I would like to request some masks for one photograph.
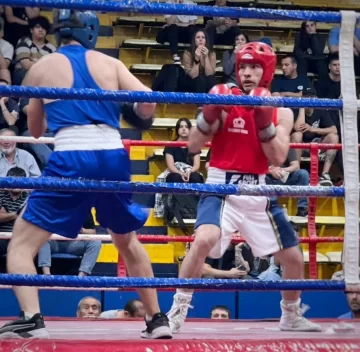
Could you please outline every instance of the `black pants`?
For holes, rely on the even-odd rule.
[[[171,183],[182,183],[184,182],[180,174],[174,173],[170,173],[166,178],[166,182]],[[189,183],[204,183],[203,177],[202,177],[200,173],[196,172],[192,172],[190,175],[189,179]]]
[[[328,73],[327,59],[325,58],[311,58],[303,56],[297,57],[296,56],[297,64],[297,71],[299,75],[305,75],[305,76],[310,72],[319,75],[319,79],[326,77],[327,77]]]
[[[182,91],[186,92],[199,93],[205,93],[209,92],[210,89],[217,84],[216,76],[212,75],[207,76],[203,75],[199,75],[198,77],[192,78],[190,76],[186,75],[185,82],[185,86],[182,87]]]
[[[163,44],[166,42],[169,42],[171,54],[173,55],[178,54],[178,43],[184,43],[189,44],[196,29],[196,25],[190,25],[186,27],[177,26],[176,24],[173,24],[160,30],[156,38],[157,42]]]
[[[360,56],[354,56],[355,73],[355,75],[360,76]]]
[[[241,33],[240,27],[236,26],[231,27],[226,31],[223,33],[217,33],[216,30],[216,26],[211,26],[206,29],[206,31],[208,34],[210,41],[213,45],[234,45],[235,43],[235,37]]]

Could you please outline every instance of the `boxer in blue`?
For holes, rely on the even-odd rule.
[[[103,101],[70,101],[42,99],[30,99],[28,110],[28,126],[32,136],[39,139],[48,127],[55,134],[55,147],[43,175],[49,177],[119,181],[130,181],[131,174],[129,156],[123,145],[119,131],[119,117],[122,109],[124,117],[136,127],[144,129],[151,126],[156,104],[142,103],[122,106],[118,103]],[[124,259],[130,277],[154,277],[148,255],[134,233],[145,224],[148,214],[136,204],[132,203],[130,194],[109,193],[33,191],[30,196],[26,206],[16,221],[7,256],[8,273],[19,274],[36,274],[33,259],[52,233],[75,239],[92,207],[96,208],[97,219],[102,226],[108,228],[114,244]],[[97,41],[99,22],[95,13],[69,10],[56,10],[54,14],[54,30],[59,50],[55,53],[45,56],[31,67],[24,81],[24,85],[43,87],[70,88],[87,88],[111,90],[151,91],[134,77],[120,61],[93,50]],[[41,315],[37,287],[13,287],[21,309],[20,318],[0,328],[0,338],[48,338],[49,335]],[[144,338],[172,338],[167,316],[160,312],[156,289],[139,289],[138,293],[146,311],[146,329],[140,334]]]

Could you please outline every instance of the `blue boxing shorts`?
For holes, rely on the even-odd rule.
[[[47,231],[70,238],[75,238],[79,234],[84,222],[89,215],[93,206],[96,210],[96,217],[101,226],[108,229],[117,234],[124,234],[141,228],[146,222],[148,215],[146,209],[142,208],[131,200],[132,195],[124,193],[70,192],[41,191],[37,190],[30,194],[25,210],[22,216],[25,220]],[[131,168],[128,152],[123,148],[118,149],[98,150],[56,151],[51,154],[48,164],[41,177],[51,177],[77,179],[85,179],[129,182],[131,178]]]

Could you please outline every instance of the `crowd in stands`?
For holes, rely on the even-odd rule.
[[[241,20],[235,18],[217,17],[205,17],[203,28],[197,26],[198,17],[186,15],[165,15],[165,24],[156,37],[157,43],[169,43],[173,64],[164,65],[153,84],[154,90],[206,93],[217,83],[217,62],[222,62],[222,83],[237,84],[235,68],[235,55],[244,45],[252,40],[241,27]],[[292,55],[281,57],[282,74],[276,77],[271,88],[272,96],[308,98],[316,97],[336,99],[340,97],[339,27],[332,28],[327,38],[317,31],[316,22],[304,21],[296,36]],[[40,8],[1,6],[0,11],[0,85],[21,85],[28,69],[42,57],[56,51],[56,47],[46,39],[51,26],[47,18],[40,15]],[[243,243],[230,246],[222,258],[216,260],[208,258],[203,269],[203,277],[272,280],[281,280],[282,269],[272,256],[264,258],[254,257],[249,246]],[[52,152],[51,145],[33,144],[23,144],[19,146],[14,142],[0,141],[0,177],[39,177]],[[291,141],[298,143],[341,143],[340,117],[337,111],[310,109],[293,109],[295,121]],[[41,248],[38,257],[39,272],[45,275],[51,274],[52,256],[57,253],[73,254],[82,258],[78,272],[79,276],[91,275],[101,249],[101,241],[56,241],[50,240]],[[186,147],[166,147],[163,153],[167,167],[157,178],[157,182],[175,182],[204,183],[205,176],[201,171],[201,154],[190,155]],[[0,98],[0,136],[29,136],[26,119],[29,99]],[[303,150],[290,150],[286,161],[282,167],[269,166],[266,184],[309,185],[309,171],[302,167]],[[76,315],[80,318],[93,318],[120,319],[132,317],[144,317],[144,308],[139,300],[130,300],[123,309],[102,312],[101,304],[95,297],[85,297],[79,303]],[[0,194],[0,232],[11,232],[16,218],[26,203],[28,193],[20,190],[2,190]],[[319,181],[319,185],[332,186],[334,181],[330,175],[334,160],[343,172],[341,151],[327,150],[320,154],[323,164]],[[188,118],[174,119],[175,141],[187,141],[192,124]],[[169,207],[175,208],[174,203],[161,195],[156,195],[154,217],[165,217]],[[178,198],[182,218],[189,206],[188,217],[196,215],[197,199],[189,197]],[[355,29],[354,46],[355,74],[360,75],[360,23]],[[360,294],[347,294],[351,311],[347,317],[360,317]],[[225,306],[215,306],[210,313],[210,319],[231,319],[230,310]],[[296,216],[307,217],[307,198],[298,198]],[[86,234],[96,233],[93,217],[90,213],[81,233]],[[232,6],[225,0],[209,1],[208,6]],[[8,240],[0,240],[0,257],[6,254]],[[233,46],[221,55],[214,48],[219,45]],[[168,3],[195,4],[190,0],[169,0]],[[181,56],[178,43],[185,43],[190,45]],[[271,38],[260,38],[265,42],[271,45]],[[211,151],[209,150],[206,157],[207,167]],[[47,131],[43,136],[50,137],[51,133]],[[315,80],[310,79],[310,73],[315,75]],[[172,212],[170,218],[177,216]]]

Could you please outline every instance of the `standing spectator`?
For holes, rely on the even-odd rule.
[[[233,49],[227,50],[223,53],[222,63],[223,67],[223,82],[226,83],[231,83],[237,85],[238,85],[238,83],[236,77],[235,66],[236,58],[236,54],[243,46],[249,42],[249,38],[246,34],[242,33],[239,33],[235,38],[235,44]]]
[[[354,36],[354,44],[353,48],[354,52],[354,57],[355,73],[356,75],[360,75],[360,23],[358,22],[355,29]],[[330,30],[328,40],[328,44],[330,53],[338,53],[339,51],[340,28],[338,25]]]
[[[183,58],[183,63],[187,79],[186,85],[189,91],[197,93],[206,93],[217,83],[215,78],[216,68],[216,55],[214,50],[213,52],[207,33],[202,30],[198,30],[194,35],[191,43],[190,50],[184,51]]]
[[[27,177],[38,177],[41,173],[35,159],[31,154],[24,150],[20,149],[16,147],[16,142],[4,141],[0,141],[0,177],[5,177],[10,169],[14,167],[18,167],[24,169]],[[16,136],[15,131],[8,129],[2,129],[0,132],[0,136]]]
[[[229,308],[223,305],[218,305],[214,307],[211,310],[210,318],[213,319],[221,319],[226,320],[230,319],[230,312]]]
[[[298,67],[298,73],[301,75],[307,75],[308,71],[317,74],[321,77],[325,77],[328,73],[326,61],[326,56],[324,55],[324,51],[326,42],[324,38],[316,32],[316,23],[312,21],[302,21],[300,32],[296,35],[295,42],[294,51],[294,55],[297,61]]]
[[[309,108],[305,109],[301,108],[294,125],[294,131],[291,136],[291,142],[298,143],[304,142],[305,143],[318,142],[332,144],[336,144],[339,140],[335,124],[326,110]],[[329,173],[337,152],[336,150],[326,150],[325,155],[325,159],[322,174],[319,179],[319,184],[323,186],[332,186],[332,182]],[[299,154],[297,153],[299,163],[301,159],[301,149]],[[311,93],[308,97],[315,97],[317,94]]]
[[[212,17],[206,18],[205,16],[204,21],[209,38],[212,45],[215,45],[219,44],[224,45],[233,45],[236,36],[240,35],[240,29],[238,26],[239,18],[219,17]],[[229,3],[225,0],[215,0],[205,4],[211,6],[224,7],[229,6]]]
[[[300,164],[297,158],[296,153],[294,149],[289,149],[287,159],[282,167],[270,166],[268,175],[266,175],[266,184],[275,185],[307,186],[309,185],[309,175],[308,171],[300,168]],[[307,198],[297,198],[297,212],[296,216],[300,216],[304,217],[307,216],[307,211],[308,205]]]
[[[40,15],[40,8],[36,7],[23,7],[5,6],[5,19],[6,23],[5,28],[5,38],[9,43],[15,47],[20,39],[29,35],[29,20],[34,18]]]
[[[181,64],[181,60],[178,54],[178,43],[190,43],[193,34],[196,29],[195,24],[198,17],[189,15],[165,15],[166,23],[157,35],[156,40],[159,43],[163,44],[168,41],[170,45],[170,50],[173,57],[174,64]],[[188,0],[169,0],[165,3],[170,4],[186,4],[195,5],[194,1]]]
[[[6,128],[13,130],[16,135],[18,135],[18,128],[15,126],[18,121],[19,115],[19,104],[17,101],[10,97],[0,97],[0,106],[1,110],[0,115],[0,130]],[[8,85],[8,83],[0,80],[0,86],[7,85]]]
[[[56,253],[63,253],[77,255],[82,257],[80,266],[78,276],[86,276],[90,275],[95,265],[101,249],[101,241],[95,240],[67,241],[63,241],[49,240],[40,249],[38,255],[38,265],[42,270],[44,275],[50,275],[51,261],[51,254]],[[82,234],[96,234],[94,221],[91,213],[90,213],[86,222],[80,232]]]
[[[50,29],[50,24],[47,18],[42,16],[40,16],[29,20],[29,24],[31,35],[30,37],[26,37],[21,40],[16,47],[15,56],[15,70],[13,76],[13,85],[20,85],[28,69],[38,61],[42,57],[56,51],[54,45],[47,41],[46,37]]]
[[[3,39],[4,35],[4,28],[5,24],[4,19],[0,17],[0,80],[4,80],[5,81],[9,84],[11,83],[11,75],[9,69],[9,67],[12,61],[14,54],[14,47],[7,41]]]

